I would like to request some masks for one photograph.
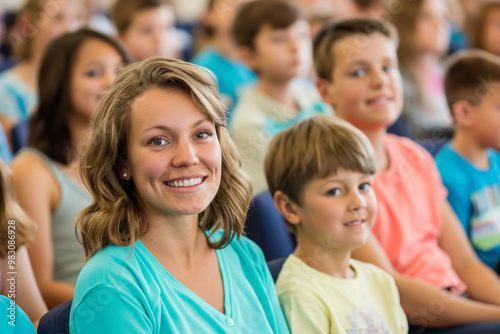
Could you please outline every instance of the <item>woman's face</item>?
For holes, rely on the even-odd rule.
[[[127,159],[122,173],[127,173],[129,182],[134,182],[135,189],[145,208],[145,217],[150,221],[158,217],[199,214],[209,206],[217,193],[221,178],[221,149],[213,121],[194,102],[188,93],[177,90],[161,88],[152,88],[135,99],[131,106]]]
[[[96,108],[98,100],[104,92],[108,90],[116,77],[118,71],[124,65],[124,61],[118,51],[112,46],[104,41],[97,39],[88,39],[80,48],[77,54],[73,68],[72,68],[70,85],[71,103],[74,114],[84,119],[88,120]]]
[[[440,56],[445,54],[449,46],[450,32],[450,28],[448,20],[448,9],[445,1],[424,0],[417,18],[414,34],[414,43],[415,51],[419,53],[432,53]]]

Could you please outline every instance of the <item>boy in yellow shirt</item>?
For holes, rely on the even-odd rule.
[[[326,116],[314,116],[276,135],[271,142],[265,161],[266,178],[276,206],[297,238],[297,248],[284,264],[277,281],[278,295],[290,329],[292,333],[405,333],[409,330],[406,318],[400,305],[398,292],[393,277],[373,265],[351,259],[351,252],[365,243],[369,235],[376,213],[376,201],[372,186],[376,165],[372,146],[363,133],[346,122]]]

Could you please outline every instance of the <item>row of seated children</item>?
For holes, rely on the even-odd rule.
[[[219,91],[222,95],[225,103],[230,109],[228,115],[230,126],[232,121],[232,111],[247,88],[255,83],[257,74],[261,79],[261,74],[252,62],[247,59],[248,52],[254,49],[254,45],[247,45],[255,36],[256,32],[247,32],[247,37],[235,36],[231,31],[240,7],[251,0],[208,0],[206,9],[201,20],[201,30],[197,47],[194,51],[196,55],[190,61],[196,64],[207,67],[217,75],[219,86]],[[294,1],[301,13],[301,19],[305,19],[312,24],[311,37],[317,29],[315,22],[321,23],[334,17],[360,15],[383,12],[386,4],[385,0],[366,1],[346,0],[337,0],[333,6],[331,1],[306,1],[299,0]],[[238,31],[253,25],[252,19],[259,18],[263,15],[268,17],[259,19],[259,21],[264,21],[275,28],[288,28],[296,19],[288,13],[282,13],[284,17],[281,21],[277,21],[278,13],[274,13],[275,18],[272,18],[273,14],[265,11],[253,14],[252,18],[244,17],[240,14],[236,20],[239,26]],[[309,74],[306,62],[301,65],[305,74]],[[309,57],[307,47],[301,45],[300,49]],[[263,22],[257,22],[255,26],[259,27]],[[239,51],[243,50],[243,54]]]
[[[216,39],[226,41],[233,53],[238,52],[240,59],[256,73],[258,80],[253,87],[241,89],[251,78],[236,82],[231,80],[236,77],[225,74],[230,72],[239,73],[234,64],[225,63],[221,68],[209,62],[200,62],[207,67],[215,66],[221,86],[232,86],[231,101],[235,101],[240,88],[243,92],[229,114],[231,134],[242,155],[243,167],[251,177],[255,195],[266,188],[263,167],[264,152],[271,137],[278,131],[288,127],[299,120],[317,113],[331,113],[330,108],[323,103],[314,90],[309,88],[307,80],[299,79],[307,76],[310,60],[306,51],[309,47],[308,39],[293,36],[305,36],[305,32],[304,17],[297,13],[297,9],[279,10],[280,16],[260,3],[251,10],[245,6],[239,10],[232,32],[233,40],[229,40],[226,24]],[[443,73],[439,61],[446,52],[450,33],[446,17],[447,11],[445,3],[428,0],[410,2],[402,0],[391,3],[395,10],[385,12],[401,34],[401,42],[398,46],[399,65],[403,76],[404,99],[402,116],[388,131],[412,138],[419,138],[428,150],[435,154],[452,133],[451,122],[443,87]],[[235,8],[224,10],[232,14]],[[351,10],[349,15],[356,15],[356,11]],[[338,12],[340,16],[348,14]]]
[[[336,8],[329,16],[343,17],[364,14],[389,18],[396,26],[403,38],[398,50],[405,80],[405,105],[402,118],[391,131],[411,137],[449,136],[450,128],[450,118],[446,110],[442,86],[442,75],[438,61],[448,47],[449,33],[444,2],[416,1],[407,4],[403,1],[389,4],[384,1],[346,1],[339,2],[345,5]],[[131,56],[132,60],[140,60],[148,55],[179,56],[178,42],[173,28],[174,14],[172,7],[160,0],[147,0],[135,1],[123,0],[116,2],[111,13],[117,28],[119,40]],[[255,81],[255,74],[248,67],[237,61],[236,46],[230,34],[233,19],[240,5],[246,1],[231,2],[210,0],[201,24],[211,36],[209,46],[200,51],[192,61],[209,68],[217,75],[221,92],[225,97],[227,106],[234,107],[241,92],[242,87]],[[37,72],[33,67],[25,72],[31,75],[29,79],[18,77],[14,86],[21,89],[6,87],[18,93],[8,92],[5,100],[9,105],[2,109],[27,115],[32,111],[37,99],[33,89],[37,84],[33,82]],[[19,22],[29,22],[43,11],[42,2],[37,1],[38,7],[29,5],[28,0],[26,8],[31,7],[29,11],[21,9]],[[20,119],[7,114],[2,117],[6,130]],[[304,3],[302,7],[310,12],[315,8],[322,8],[322,2],[313,5]],[[34,54],[43,54],[43,42],[39,47],[35,47]],[[36,59],[29,62],[36,65]],[[22,40],[32,41],[31,37]],[[422,98],[425,89],[426,99]],[[428,33],[435,30],[439,33]],[[44,25],[44,29],[50,25]]]
[[[322,165],[328,158],[316,152],[314,148],[322,145],[324,136],[313,137],[313,130],[305,125],[299,125],[280,135],[272,142],[267,159],[266,171],[276,205],[286,220],[297,229],[298,249],[287,262],[278,280],[278,291],[292,332],[314,329],[322,333],[329,332],[332,323],[342,323],[346,330],[358,325],[355,320],[367,319],[366,327],[373,325],[373,312],[363,319],[363,303],[357,307],[357,311],[347,315],[331,305],[332,296],[325,296],[320,283],[333,285],[337,281],[305,267],[300,260],[318,271],[348,278],[354,275],[352,270],[356,265],[348,265],[349,252],[359,246],[353,254],[355,258],[378,265],[393,276],[401,297],[401,303],[411,325],[410,331],[422,332],[429,327],[446,327],[431,332],[467,333],[471,332],[494,333],[499,330],[500,281],[497,275],[477,258],[458,220],[446,200],[446,192],[432,157],[421,148],[409,140],[386,134],[386,130],[398,117],[402,107],[402,90],[396,51],[397,41],[395,32],[390,25],[367,19],[340,21],[324,27],[316,37],[314,51],[319,90],[324,99],[335,109],[336,115],[361,129],[373,145],[376,159],[376,173],[373,186],[379,205],[372,234],[350,249],[344,248],[334,232],[350,234],[353,225],[370,226],[370,200],[360,195],[370,184],[360,176],[370,179],[370,173],[362,168],[364,161],[355,166],[337,170],[304,171],[310,166]],[[348,219],[335,230],[333,220],[349,209],[339,204],[344,210],[335,211],[330,204],[351,197],[363,197],[359,205],[362,219],[366,216],[366,223]],[[494,140],[499,134],[493,130],[484,135]],[[310,137],[315,138],[306,149],[299,149]],[[391,320],[397,319],[397,309],[392,309]],[[305,273],[297,280],[297,266]],[[365,42],[361,48],[357,43],[361,35]],[[345,58],[344,50],[355,50]],[[316,305],[315,312],[306,311],[312,305]],[[356,172],[360,178],[348,178]],[[351,158],[352,150],[345,154]],[[468,297],[459,296],[466,292]]]
[[[37,80],[41,62],[45,49],[52,40],[65,32],[73,31],[83,26],[83,22],[78,11],[79,2],[75,0],[62,1],[56,4],[51,0],[27,0],[19,11],[14,29],[9,38],[14,48],[18,62],[14,67],[0,74],[0,118],[8,136],[12,126],[21,121],[26,121],[38,105],[38,84]],[[138,1],[120,0],[115,3],[112,15],[117,29],[117,39],[134,61],[141,60],[150,55],[159,55],[173,57],[180,57],[180,48],[174,27],[175,22],[173,8],[169,3],[161,0],[144,0]]]

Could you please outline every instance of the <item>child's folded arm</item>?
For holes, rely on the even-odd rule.
[[[409,322],[413,325],[417,326],[434,327],[444,327],[464,324],[481,321],[498,321],[500,318],[500,308],[497,306],[480,303],[456,296],[420,280],[399,274],[392,266],[387,256],[384,252],[380,244],[374,236],[370,235],[365,245],[352,252],[353,258],[374,264],[383,269],[393,276],[400,295],[401,303]],[[441,311],[438,316],[432,314],[432,310],[437,301],[443,301],[445,307]]]
[[[443,250],[450,255],[453,267],[459,276],[467,286],[467,293],[470,298],[479,301],[500,306],[500,282],[495,272],[494,272],[480,261],[469,242],[463,228],[448,202],[444,201],[442,205],[442,233],[439,242]]]

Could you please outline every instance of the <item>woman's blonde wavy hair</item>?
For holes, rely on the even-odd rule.
[[[15,250],[33,240],[36,230],[36,226],[34,222],[24,211],[19,205],[15,199],[12,181],[12,174],[8,166],[0,158],[0,258],[4,258],[7,256],[9,248],[9,235],[9,226],[14,226],[14,230],[15,234],[11,234],[10,236],[15,235]]]
[[[83,245],[88,259],[107,245],[127,246],[131,245],[148,230],[148,223],[145,219],[140,198],[132,181],[122,180],[121,172],[127,157],[127,141],[130,129],[130,114],[132,102],[140,95],[153,88],[177,89],[190,94],[194,102],[214,122],[221,149],[222,161],[220,187],[214,199],[205,211],[199,214],[199,222],[203,231],[212,231],[208,238],[217,230],[222,229],[224,234],[219,241],[209,243],[214,248],[219,249],[228,245],[235,235],[239,238],[243,231],[246,214],[251,198],[251,186],[246,174],[242,171],[239,153],[229,136],[226,125],[226,109],[219,97],[217,83],[214,75],[202,67],[179,60],[156,57],[130,65],[121,71],[110,90],[104,95],[97,108],[89,136],[85,145],[80,165],[80,173],[93,198],[93,203],[82,211],[78,217],[77,228],[80,241]]]

